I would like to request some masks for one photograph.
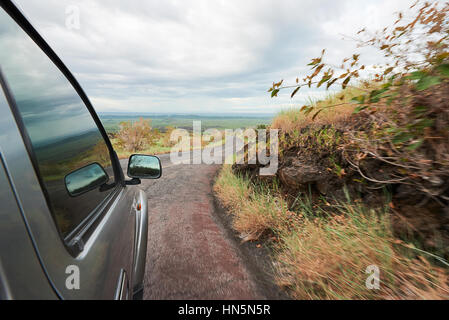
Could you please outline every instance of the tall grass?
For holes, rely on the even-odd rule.
[[[277,188],[276,183],[272,186],[261,184],[254,184],[244,176],[235,175],[229,166],[225,166],[218,177],[214,188],[218,197],[233,216],[233,225],[244,241],[253,241],[271,238],[277,239],[273,248],[277,283],[288,291],[293,298],[298,299],[449,299],[448,274],[442,269],[428,262],[428,256],[425,252],[413,250],[412,245],[396,240],[393,236],[387,209],[383,212],[368,209],[361,204],[350,202],[337,204],[331,209],[315,205],[308,198],[298,197],[291,209]],[[368,266],[378,266],[380,270],[380,290],[369,290],[366,285],[366,280],[369,275],[365,272]]]
[[[280,111],[273,121],[271,126],[275,129],[278,129],[285,133],[291,133],[295,131],[299,131],[304,128],[310,125],[334,124],[335,122],[340,121],[350,116],[353,112],[355,108],[354,104],[350,103],[352,98],[359,95],[364,92],[365,89],[351,87],[341,91],[342,92],[328,94],[323,100],[316,100],[309,98],[308,105],[314,107],[315,111],[309,115],[305,115],[300,108],[291,108]],[[314,114],[319,110],[323,110],[314,119],[313,118]]]

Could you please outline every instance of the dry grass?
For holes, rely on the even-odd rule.
[[[169,140],[170,136],[167,134],[163,134],[159,139],[151,141],[151,143],[145,141],[137,151],[129,151],[123,148],[122,143],[116,138],[110,138],[112,144],[120,160],[121,159],[127,159],[133,154],[138,153],[152,155],[158,155],[167,154],[171,152],[175,144]],[[201,148],[210,147],[210,148],[218,146],[224,144],[225,141],[224,138],[222,140],[209,142],[202,140]],[[195,148],[189,144],[188,146],[184,146],[180,145],[175,149],[182,148],[185,150],[194,150]]]
[[[279,270],[278,283],[289,289],[293,298],[302,299],[449,299],[448,275],[441,269],[430,264],[424,255],[417,255],[409,246],[398,241],[393,238],[388,214],[379,215],[360,206],[345,204],[341,206],[341,215],[330,218],[313,218],[305,216],[301,224],[282,237],[282,245],[278,250]],[[380,270],[380,290],[368,290],[365,283],[368,276],[365,272],[367,267],[373,265],[378,266]]]
[[[304,128],[313,124],[314,125],[332,124],[336,122],[344,120],[352,114],[355,108],[354,104],[351,104],[350,101],[353,97],[361,94],[364,89],[348,88],[336,94],[329,94],[324,100],[318,101],[309,100],[309,105],[314,106],[315,110],[312,114],[306,115],[300,111],[300,108],[292,108],[281,111],[275,118],[272,123],[272,128],[281,130],[284,133],[291,133],[295,131],[299,131]],[[315,113],[322,108],[322,110],[313,121],[312,119]]]
[[[449,299],[448,275],[443,269],[429,263],[428,259],[431,255],[415,249],[412,245],[398,241],[393,237],[388,213],[381,213],[366,209],[362,205],[342,203],[333,207],[333,211],[338,210],[338,215],[331,215],[324,209],[311,203],[306,199],[297,198],[294,212],[290,211],[286,202],[276,189],[276,185],[270,188],[263,185],[255,185],[244,177],[235,175],[229,166],[225,166],[217,179],[214,189],[220,200],[233,216],[233,225],[244,241],[265,240],[264,235],[273,235],[278,242],[274,242],[274,255],[276,263],[278,285],[284,287],[294,299]],[[380,268],[380,290],[368,290],[365,283],[368,276],[365,272],[366,268],[374,264]]]
[[[233,228],[240,233],[242,238],[246,241],[252,241],[260,238],[275,226],[279,228],[284,224],[288,215],[287,205],[283,199],[272,197],[267,188],[266,189],[267,193],[263,192],[256,192],[248,179],[244,179],[233,174],[230,166],[224,166],[222,171],[214,187],[215,192],[224,206],[230,210],[234,217],[233,222]]]

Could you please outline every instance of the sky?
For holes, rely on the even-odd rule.
[[[15,0],[18,6],[73,73],[83,87],[97,111],[103,112],[200,114],[205,113],[273,114],[283,109],[301,106],[311,99],[320,99],[327,94],[324,90],[304,89],[291,100],[289,91],[281,92],[279,98],[272,99],[267,92],[273,81],[284,79],[285,85],[292,84],[308,70],[307,64],[327,48],[326,60],[340,64],[342,59],[356,52],[362,54],[361,59],[368,67],[379,59],[378,52],[364,48],[356,48],[356,43],[342,36],[353,36],[362,28],[375,31],[393,23],[396,17],[395,13],[407,9],[414,0],[220,0],[119,0]]]

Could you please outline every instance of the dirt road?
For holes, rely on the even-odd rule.
[[[265,299],[266,296],[246,263],[239,255],[237,245],[228,237],[225,229],[217,218],[212,191],[213,180],[220,166],[202,164],[198,165],[172,164],[169,155],[162,155],[163,177],[155,181],[144,181],[140,187],[147,192],[149,200],[149,223],[148,246],[145,282],[144,299]],[[122,165],[126,168],[126,161],[122,161]]]

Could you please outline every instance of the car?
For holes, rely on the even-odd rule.
[[[148,221],[148,196],[138,187],[142,179],[159,179],[162,173],[161,162],[157,157],[146,155],[131,155],[126,179],[119,159],[100,120],[87,96],[73,75],[12,1],[1,1],[0,9],[0,299],[130,299],[142,297],[147,245]]]

